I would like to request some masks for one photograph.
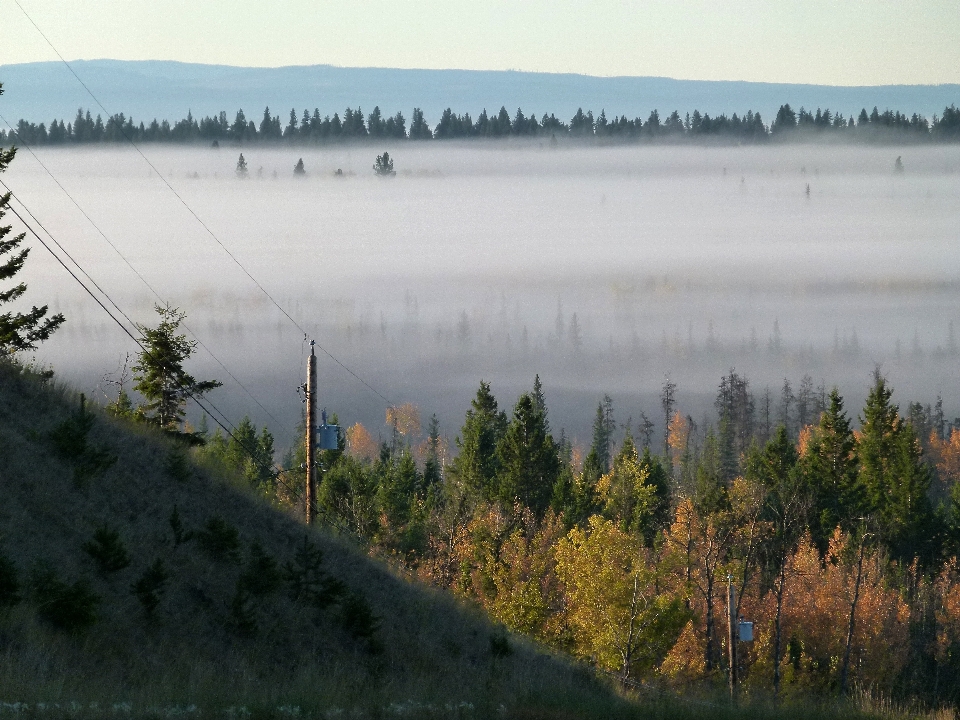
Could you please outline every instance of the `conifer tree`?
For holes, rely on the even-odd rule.
[[[57,314],[47,317],[48,305],[40,307],[35,306],[27,313],[14,312],[10,311],[0,314],[0,359],[18,352],[36,349],[37,344],[49,338],[64,322],[63,314]],[[29,248],[17,250],[25,237],[25,232],[8,239],[13,226],[0,226],[0,282],[13,278],[22,268],[30,252]],[[22,282],[9,289],[0,291],[0,306],[15,301],[24,295],[28,286]],[[4,172],[15,157],[16,148],[6,149],[0,148],[0,173]],[[0,221],[4,217],[12,194],[8,192],[0,196]],[[8,259],[3,258],[13,252]]]
[[[450,473],[468,494],[488,500],[495,499],[495,481],[500,469],[497,447],[506,429],[507,423],[506,414],[498,410],[497,402],[490,389],[489,383],[481,381],[476,397],[471,402],[471,409],[467,411],[465,420],[460,436],[455,440],[460,452],[450,467]]]
[[[215,380],[198,381],[184,369],[183,364],[194,352],[197,344],[178,332],[186,314],[168,304],[163,306],[156,305],[155,309],[161,320],[156,329],[138,324],[137,328],[141,334],[143,347],[133,368],[136,384],[134,388],[147,400],[138,410],[146,420],[165,430],[179,434],[186,401],[189,397],[199,397],[223,384]]]
[[[908,563],[924,554],[926,544],[932,533],[932,514],[927,494],[931,480],[929,470],[922,460],[920,446],[911,426],[900,418],[898,406],[891,402],[892,391],[878,371],[863,411],[861,432],[857,445],[857,454],[860,464],[860,481],[864,489],[867,509],[878,528],[878,536],[888,547],[895,558]]]
[[[533,395],[522,394],[515,407],[513,417],[498,446],[497,453],[501,467],[498,485],[498,497],[507,506],[518,500],[540,517],[549,505],[560,470],[558,450],[551,435],[547,432],[543,413],[537,410]]]
[[[850,533],[860,521],[856,520],[865,513],[863,491],[858,478],[858,462],[855,439],[838,390],[834,388],[829,395],[829,405],[821,416],[820,421],[798,462],[803,484],[810,489],[811,499],[810,518],[809,522],[812,538],[822,553],[826,552],[830,537],[837,526]]]

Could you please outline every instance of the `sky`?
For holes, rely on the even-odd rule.
[[[260,67],[329,64],[352,67],[443,68],[571,73],[604,76],[656,76],[702,80],[736,80],[835,85],[868,85],[960,83],[960,3],[955,0],[580,0],[418,0],[356,0],[328,2],[313,0],[232,0],[228,3],[205,0],[0,0],[0,65],[58,59],[20,10],[19,3],[66,59],[162,60]]]

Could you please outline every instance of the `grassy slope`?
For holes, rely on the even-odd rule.
[[[311,540],[323,548],[325,569],[365,597],[383,622],[377,636],[384,651],[375,654],[344,631],[335,606],[319,613],[298,606],[282,592],[256,603],[258,631],[246,639],[229,627],[230,608],[241,565],[214,560],[193,541],[174,547],[169,519],[175,504],[187,529],[198,530],[215,514],[239,528],[243,557],[254,540],[281,562],[288,560],[307,530],[301,523],[266,506],[243,489],[194,467],[194,478],[178,483],[163,470],[170,443],[150,430],[99,416],[90,439],[120,457],[114,466],[83,489],[74,488],[71,467],[53,454],[49,433],[79,405],[76,396],[63,388],[41,386],[36,380],[0,364],[0,548],[17,565],[22,582],[39,560],[51,563],[65,581],[88,578],[102,601],[95,626],[75,638],[40,621],[27,590],[25,600],[0,617],[0,702],[129,701],[136,705],[273,706],[294,704],[321,713],[337,707],[370,709],[408,702],[438,705],[471,703],[480,717],[496,708],[553,705],[589,707],[603,714],[622,705],[582,671],[514,638],[510,657],[493,657],[489,638],[497,631],[485,619],[444,594],[410,584],[352,546],[320,531],[310,531]],[[134,561],[129,567],[104,579],[82,547],[101,523],[118,529]],[[129,586],[157,556],[163,559],[173,576],[153,620],[147,618]]]

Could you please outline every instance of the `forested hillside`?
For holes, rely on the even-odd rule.
[[[321,514],[418,578],[473,600],[501,623],[625,678],[679,688],[724,686],[728,667],[726,603],[728,577],[736,590],[736,615],[755,622],[756,640],[741,644],[740,670],[744,691],[762,696],[840,696],[866,687],[936,705],[960,700],[960,669],[956,661],[960,629],[960,582],[954,565],[960,541],[957,480],[960,430],[945,421],[941,407],[911,403],[902,414],[884,377],[875,375],[864,408],[850,409],[836,390],[828,392],[806,378],[794,389],[786,382],[780,399],[753,395],[747,379],[733,371],[719,380],[714,420],[694,421],[675,401],[676,385],[666,382],[661,398],[667,433],[654,438],[650,419],[618,426],[610,397],[598,403],[591,447],[575,448],[554,426],[539,382],[505,409],[482,382],[453,444],[440,437],[435,420],[421,433],[418,410],[411,405],[390,410],[391,440],[378,445],[362,425],[348,427],[341,450],[325,457],[319,499]],[[227,454],[215,448],[228,445],[217,434],[201,453]],[[286,461],[295,474],[302,460],[293,456]],[[264,489],[288,503],[282,488]]]

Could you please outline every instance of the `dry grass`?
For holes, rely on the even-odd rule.
[[[49,563],[67,582],[86,577],[102,600],[96,625],[77,637],[55,630],[39,619],[29,598],[0,618],[0,701],[30,703],[133,703],[135,707],[300,707],[302,712],[327,713],[332,707],[374,713],[391,706],[488,715],[546,697],[568,697],[569,705],[596,706],[604,713],[624,705],[583,670],[514,637],[512,655],[499,659],[490,653],[490,636],[498,631],[479,614],[445,594],[409,583],[347,542],[320,530],[307,530],[301,523],[255,498],[247,489],[215,477],[197,465],[192,479],[179,483],[163,471],[170,442],[148,428],[118,422],[100,413],[89,439],[120,458],[114,466],[82,488],[74,487],[71,466],[53,453],[50,432],[79,406],[78,396],[52,383],[43,385],[15,366],[0,366],[0,549],[17,564],[22,581],[38,563]],[[282,565],[306,534],[323,549],[325,569],[364,596],[382,621],[377,636],[383,652],[373,653],[343,629],[335,608],[317,613],[293,602],[283,591],[254,603],[257,632],[245,638],[230,627],[230,608],[242,566],[214,559],[193,541],[175,547],[169,519],[175,505],[187,530],[199,530],[215,515],[239,529],[242,557],[255,540]],[[103,578],[82,547],[102,524],[118,530],[133,560],[129,567]],[[172,578],[153,618],[148,618],[129,587],[157,557],[163,560]]]

